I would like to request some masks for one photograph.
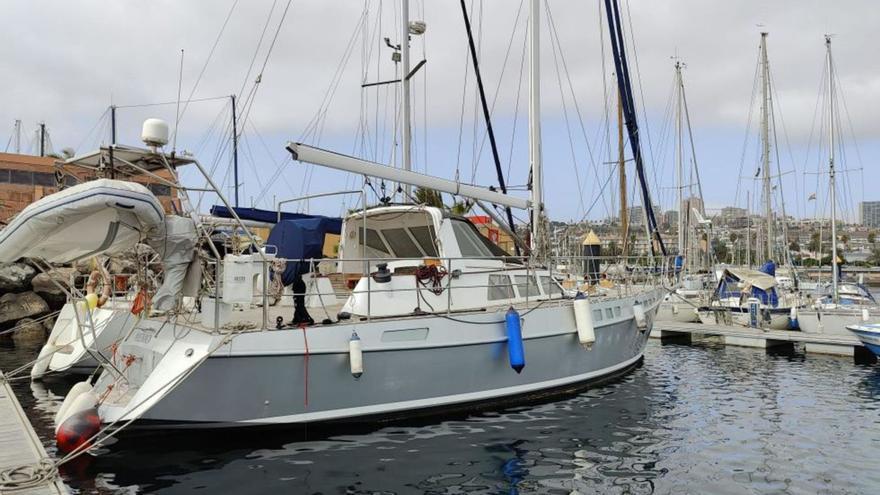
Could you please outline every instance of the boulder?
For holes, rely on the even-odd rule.
[[[8,293],[0,297],[0,327],[7,328],[13,326],[12,323],[26,318],[31,318],[47,314],[51,310],[44,299],[32,291],[20,293]]]
[[[46,273],[40,273],[35,276],[31,282],[33,291],[43,298],[53,309],[59,309],[66,302],[67,294],[53,282],[56,282],[63,287],[69,289],[71,277],[80,275],[75,268],[63,267],[58,267]]]
[[[30,289],[31,280],[34,278],[37,272],[33,267],[25,263],[4,263],[0,265],[0,293],[9,292],[23,292]]]
[[[23,343],[41,343],[45,341],[47,333],[45,328],[42,323],[36,321],[30,318],[24,318],[16,323],[17,330],[11,334],[14,342],[18,344]]]

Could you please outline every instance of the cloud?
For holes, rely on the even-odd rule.
[[[782,112],[791,141],[805,144],[811,132],[824,55],[823,34],[833,32],[837,70],[857,138],[876,134],[870,109],[880,107],[880,58],[872,55],[880,12],[872,0],[838,3],[801,0],[716,2],[700,0],[642,2],[622,0],[624,10],[630,9],[635,45],[630,61],[638,60],[639,88],[655,135],[668,103],[672,78],[672,55],[688,64],[684,74],[695,133],[728,133],[730,142],[742,142],[755,71],[759,31],[770,31],[769,48],[778,107]],[[47,0],[6,2],[0,22],[0,96],[0,124],[0,137],[12,130],[12,120],[21,118],[27,130],[46,120],[56,147],[97,144],[99,128],[89,140],[87,134],[110,103],[128,104],[175,100],[177,96],[180,49],[184,49],[183,96],[189,95],[234,0],[124,2]],[[391,86],[362,90],[359,82],[393,78],[394,65],[383,37],[399,42],[395,1],[385,1],[381,18],[376,15],[379,2],[371,1],[367,22],[358,28],[365,2],[295,0],[281,29],[249,115],[277,151],[272,160],[283,158],[282,140],[299,137],[319,110],[323,110],[323,138],[351,146],[363,114],[369,116],[371,137],[393,129]],[[425,121],[441,141],[431,147],[444,160],[453,160],[460,120],[465,121],[465,136],[472,136],[476,109],[472,67],[466,77],[467,45],[458,2],[412,0],[411,17],[427,21],[427,35],[412,40],[414,62],[424,56],[429,62],[414,79],[417,140]],[[601,37],[607,35],[597,2],[549,1],[555,31],[549,30],[547,11],[543,11],[543,112],[549,122],[562,123],[563,102],[571,118],[576,118],[569,90],[573,87],[592,147],[604,113],[604,93],[614,91],[610,67],[603,82]],[[490,98],[498,98],[494,113],[504,134],[502,155],[508,156],[513,114],[524,117],[526,82],[520,82],[528,3],[509,0],[473,1],[472,22],[480,37],[481,66]],[[241,102],[246,100],[286,2],[278,1],[270,19],[270,0],[239,1],[194,94],[196,98],[229,95],[245,89]],[[181,145],[195,150],[224,109],[225,102],[192,103],[181,125]],[[120,111],[120,134],[129,142],[137,140],[140,119],[156,115],[174,121],[174,105]],[[329,108],[320,106],[340,66],[342,71]],[[556,34],[568,71],[561,71],[560,53],[553,54]],[[563,133],[563,127],[547,127],[544,132]],[[525,140],[524,127],[518,127],[517,141]],[[375,129],[376,115],[383,115],[384,124]],[[741,150],[733,148],[724,153],[738,157]],[[578,158],[587,161],[581,143]],[[256,47],[267,25],[260,51]]]

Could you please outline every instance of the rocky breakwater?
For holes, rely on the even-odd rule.
[[[4,338],[10,338],[16,342],[42,342],[47,337],[47,328],[51,329],[54,318],[42,318],[62,307],[66,299],[63,291],[51,282],[53,278],[65,286],[69,286],[72,269],[65,271],[52,270],[49,274],[41,273],[33,264],[25,259],[18,262],[0,264],[0,331],[17,328],[14,332],[4,334]]]

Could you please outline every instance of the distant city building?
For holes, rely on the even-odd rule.
[[[0,153],[0,222],[6,222],[31,203],[59,190],[81,182],[96,179],[95,173],[91,170],[68,167],[66,176],[62,174],[55,165],[59,158],[48,156],[44,157],[9,153]],[[170,187],[146,176],[139,176],[131,179],[145,185],[157,196],[168,212],[173,211],[171,204],[173,192]],[[159,171],[158,175],[167,179],[171,176],[165,171]]]
[[[701,198],[692,196],[682,200],[681,208],[680,210],[684,216],[684,219],[691,225],[695,224],[697,220],[693,212],[694,209],[698,212],[703,212],[703,201]]]
[[[880,227],[880,201],[869,201],[859,203],[860,220],[860,224],[867,227],[876,228]]]

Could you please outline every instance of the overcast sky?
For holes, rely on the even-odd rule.
[[[360,83],[394,78],[394,63],[382,37],[398,43],[397,1],[293,0],[282,23],[286,0],[154,1],[5,1],[0,23],[0,145],[7,144],[15,118],[24,121],[23,152],[29,152],[37,122],[46,121],[55,150],[70,147],[82,153],[108,139],[106,109],[112,102],[121,106],[177,100],[180,53],[183,48],[182,99],[239,94],[239,112],[247,117],[241,160],[242,202],[270,208],[273,200],[361,185],[359,180],[341,173],[290,162],[282,146],[292,138],[390,163],[395,86],[361,89]],[[841,109],[843,179],[841,207],[851,213],[857,201],[880,198],[870,185],[880,180],[875,161],[880,154],[876,115],[880,105],[880,60],[876,35],[880,12],[876,1],[623,1],[627,33],[635,36],[629,47],[633,74],[639,78],[637,103],[651,142],[644,142],[654,196],[666,209],[675,207],[675,180],[668,113],[676,54],[686,65],[684,76],[698,162],[708,207],[745,204],[745,190],[756,191],[753,181],[739,179],[757,172],[757,106],[746,134],[761,29],[769,32],[769,55],[774,84],[779,161],[788,213],[827,215],[823,178],[812,174],[828,159],[820,121],[825,33],[832,33],[836,67],[845,108]],[[555,219],[599,218],[613,212],[616,197],[604,132],[605,94],[613,83],[610,64],[603,74],[602,49],[607,32],[596,1],[552,0],[542,12],[542,108],[549,213]],[[429,62],[414,78],[415,167],[433,174],[486,184],[494,183],[494,168],[475,99],[473,67],[466,68],[468,53],[459,3],[449,0],[411,1],[411,18],[427,22],[426,35],[412,38],[413,63],[424,58]],[[497,99],[493,113],[503,165],[513,185],[524,185],[527,176],[526,81],[521,81],[527,10],[518,0],[468,1],[480,44],[482,72],[490,98]],[[229,119],[228,99],[190,103],[181,119],[177,147],[195,152],[228,189],[230,157],[222,138]],[[141,120],[153,116],[175,122],[175,105],[119,109],[120,142],[137,144]],[[338,200],[311,206],[326,213],[338,213],[343,206]],[[254,94],[254,83],[277,29],[278,36]],[[806,202],[810,192],[819,192],[819,201]],[[188,170],[184,179],[195,182],[195,174]]]

